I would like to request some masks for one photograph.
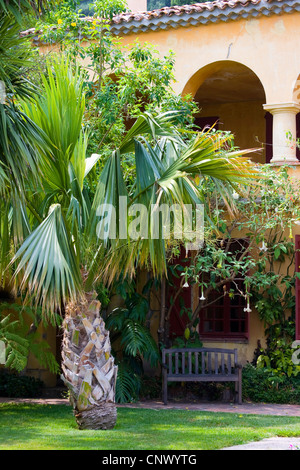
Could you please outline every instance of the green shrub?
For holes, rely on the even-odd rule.
[[[22,376],[4,371],[0,371],[0,396],[4,397],[15,398],[33,398],[41,396],[42,389],[44,385],[42,381],[33,377],[27,376]]]
[[[248,363],[243,369],[243,399],[255,402],[260,402],[284,404],[299,404],[300,400],[300,376],[293,377],[283,376],[275,376],[270,369],[266,368],[256,367]]]

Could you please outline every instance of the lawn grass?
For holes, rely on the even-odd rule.
[[[119,408],[117,424],[113,430],[107,431],[78,431],[71,408],[67,405],[7,404],[0,404],[0,450],[170,450],[214,450],[274,436],[291,437],[300,436],[300,417],[263,416],[259,415],[245,415],[229,413],[203,412],[184,410],[160,410]]]

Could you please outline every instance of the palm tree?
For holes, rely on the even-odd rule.
[[[25,186],[29,173],[38,176],[41,159],[39,149],[47,145],[46,136],[40,128],[23,112],[18,104],[19,99],[31,100],[34,96],[35,90],[32,84],[28,81],[27,74],[28,67],[31,65],[29,48],[26,40],[19,37],[19,26],[12,12],[11,3],[5,2],[5,9],[0,12],[0,150],[0,192],[1,196],[0,203],[1,208],[0,217],[0,239],[1,245],[0,268],[1,288],[9,287],[9,276],[4,270],[10,255],[10,249],[8,232],[11,221],[10,215],[13,206],[16,214],[20,214],[24,208]],[[14,241],[17,245],[25,237],[28,232],[26,224],[13,227],[14,233]],[[14,218],[14,224],[23,219],[19,218]],[[10,204],[6,203],[9,198]]]
[[[172,244],[160,235],[154,239],[151,234],[154,227],[150,224],[149,238],[122,236],[117,227],[114,238],[109,236],[114,230],[112,211],[105,217],[99,216],[99,207],[112,207],[118,220],[121,214],[120,200],[125,201],[129,210],[136,202],[146,207],[150,218],[151,209],[162,203],[183,205],[200,203],[202,199],[197,182],[203,175],[214,179],[224,191],[224,198],[230,198],[230,191],[239,183],[248,184],[255,174],[253,166],[249,161],[235,152],[224,152],[224,145],[228,138],[202,132],[190,143],[185,143],[172,125],[172,113],[162,114],[155,118],[147,114],[141,115],[105,164],[98,180],[97,189],[90,199],[86,180],[102,155],[86,156],[88,137],[82,126],[85,104],[82,76],[78,68],[73,69],[67,58],[61,58],[48,65],[47,76],[42,77],[43,88],[41,94],[33,100],[22,102],[22,111],[46,137],[47,146],[39,145],[39,169],[32,165],[23,184],[22,198],[12,193],[8,196],[11,209],[7,233],[10,238],[10,254],[15,251],[9,266],[14,272],[14,278],[17,288],[26,293],[27,299],[41,305],[46,319],[58,310],[64,314],[64,332],[62,356],[63,377],[70,391],[70,398],[79,428],[109,429],[114,427],[117,417],[115,401],[115,389],[117,370],[111,351],[110,338],[100,314],[100,304],[96,297],[95,286],[98,281],[110,283],[118,276],[135,276],[137,269],[148,269],[156,277],[165,277],[169,249]],[[135,187],[130,191],[125,185],[122,168],[122,157],[129,153],[134,153],[135,165],[132,169],[135,175]],[[133,221],[129,216],[126,223]]]
[[[0,8],[6,16],[8,14],[13,15],[14,18],[20,20],[25,13],[33,13],[37,16],[39,16],[46,11],[45,10],[50,8],[54,6],[57,0],[0,0]]]

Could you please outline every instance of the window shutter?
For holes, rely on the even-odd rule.
[[[296,139],[299,139],[300,137],[300,114],[299,112],[296,116]],[[300,159],[300,150],[297,145],[296,151],[296,155],[299,161]]]
[[[300,340],[300,280],[297,276],[296,278],[295,289],[296,307],[295,311],[296,329],[296,340]],[[300,273],[300,251],[296,251],[300,249],[300,235],[296,235],[295,240],[295,251],[296,249],[295,258],[296,263],[295,270],[295,271]]]
[[[169,336],[171,340],[183,336],[186,326],[189,320],[188,314],[180,312],[183,304],[187,309],[191,309],[192,305],[192,287],[184,287],[177,298],[173,305],[170,317],[169,332]],[[170,279],[174,285],[172,287],[168,282],[167,289],[166,304],[168,309],[171,305],[170,300],[176,293],[180,287],[180,284],[182,279],[180,275],[182,271],[177,271],[177,277],[170,275]],[[185,258],[186,252],[183,246],[179,257],[174,259],[170,263],[170,265],[174,264],[179,265],[183,267],[187,266],[190,262],[190,257]]]
[[[273,116],[271,113],[267,112],[265,115],[266,127],[266,163],[270,163],[271,160],[273,156]]]

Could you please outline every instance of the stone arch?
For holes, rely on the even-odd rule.
[[[235,145],[241,148],[256,148],[261,149],[250,157],[260,163],[266,163],[266,148],[268,148],[268,124],[267,120],[268,114],[262,109],[266,101],[266,95],[264,87],[257,75],[247,66],[239,62],[225,60],[208,64],[196,72],[188,81],[182,94],[190,93],[199,105],[200,111],[196,121],[197,124],[204,123],[203,118],[208,120],[207,124],[211,124],[214,119],[218,118],[219,129],[230,131],[235,135]]]

